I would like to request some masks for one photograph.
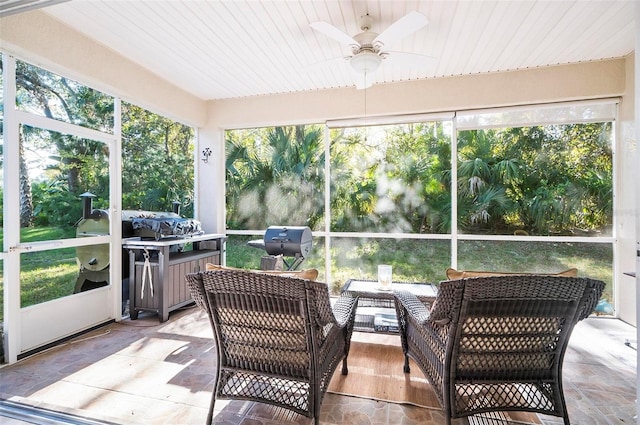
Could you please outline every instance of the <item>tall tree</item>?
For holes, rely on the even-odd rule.
[[[20,227],[24,228],[28,227],[32,224],[33,212],[33,208],[31,184],[29,177],[24,154],[24,150],[22,132],[19,135],[19,182],[20,208]]]

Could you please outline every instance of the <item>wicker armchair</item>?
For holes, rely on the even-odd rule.
[[[410,373],[408,357],[414,359],[432,385],[442,406],[449,425],[452,419],[492,411],[528,411],[562,417],[566,425],[570,423],[564,398],[562,380],[562,363],[569,338],[575,324],[589,315],[596,305],[604,287],[604,282],[583,278],[528,275],[472,278],[442,282],[435,302],[430,311],[412,294],[405,292],[394,294],[405,360],[404,371]]]
[[[215,399],[242,399],[263,402],[282,407],[315,419],[315,425],[319,424],[319,414],[322,401],[336,367],[342,360],[342,374],[348,374],[347,361],[358,299],[348,295],[340,297],[332,308],[326,283],[240,270],[218,270],[194,273],[186,276],[188,286],[195,301],[209,315],[217,350],[217,372],[207,422],[211,425]]]

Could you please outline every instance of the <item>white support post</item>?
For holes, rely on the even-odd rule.
[[[458,258],[458,222],[457,187],[458,183],[457,176],[457,119],[455,116],[452,120],[451,149],[451,200],[451,245],[450,243],[451,251],[451,268],[458,268],[457,260]]]
[[[640,85],[640,2],[635,2],[635,44],[634,83],[635,109],[634,113],[635,117],[636,165],[640,165],[640,128],[640,97],[639,93]],[[640,326],[638,326],[638,319],[640,319],[640,185],[636,185],[636,208],[635,212],[636,222],[636,321],[636,341],[640,341]],[[636,374],[636,422],[640,413],[640,376],[637,365],[640,364],[640,351],[637,351]],[[640,172],[636,166],[635,170],[638,176]]]
[[[332,285],[331,280],[331,229],[330,227],[331,223],[330,206],[331,195],[330,190],[331,186],[330,165],[331,152],[330,147],[330,129],[328,125],[325,125],[324,130],[324,151],[325,155],[324,168],[325,181],[324,182],[324,232],[325,236],[324,243],[324,249],[325,281],[329,286],[330,289]]]
[[[3,88],[4,92],[3,177],[4,190],[3,211],[4,218],[3,229],[4,244],[3,249],[5,253],[4,262],[4,346],[5,362],[15,363],[21,346],[20,335],[20,252],[17,248],[20,242],[20,206],[19,183],[20,178],[19,159],[19,123],[16,117],[16,60],[11,56],[4,54],[3,59],[4,84]]]
[[[121,99],[116,97],[114,100],[114,139],[109,146],[109,156],[110,206],[109,210],[110,220],[110,273],[109,277],[111,285],[111,296],[109,299],[112,310],[112,316],[119,322],[122,318],[122,211],[122,178],[120,170],[122,170],[122,140],[121,135],[122,131],[121,120]]]

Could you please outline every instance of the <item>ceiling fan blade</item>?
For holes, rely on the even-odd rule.
[[[353,38],[334,26],[328,23],[324,22],[314,22],[309,25],[315,30],[322,33],[328,37],[332,38],[337,41],[343,44],[350,46],[360,46],[360,44]]]
[[[428,23],[428,19],[422,14],[416,11],[412,11],[392,24],[375,38],[373,42],[377,47],[384,46],[388,46],[417,31]]]

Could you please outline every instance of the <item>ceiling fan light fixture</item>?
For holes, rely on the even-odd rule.
[[[364,51],[353,56],[350,61],[350,65],[356,72],[364,74],[371,74],[375,72],[379,67],[382,61],[382,59],[378,54],[371,52]]]

